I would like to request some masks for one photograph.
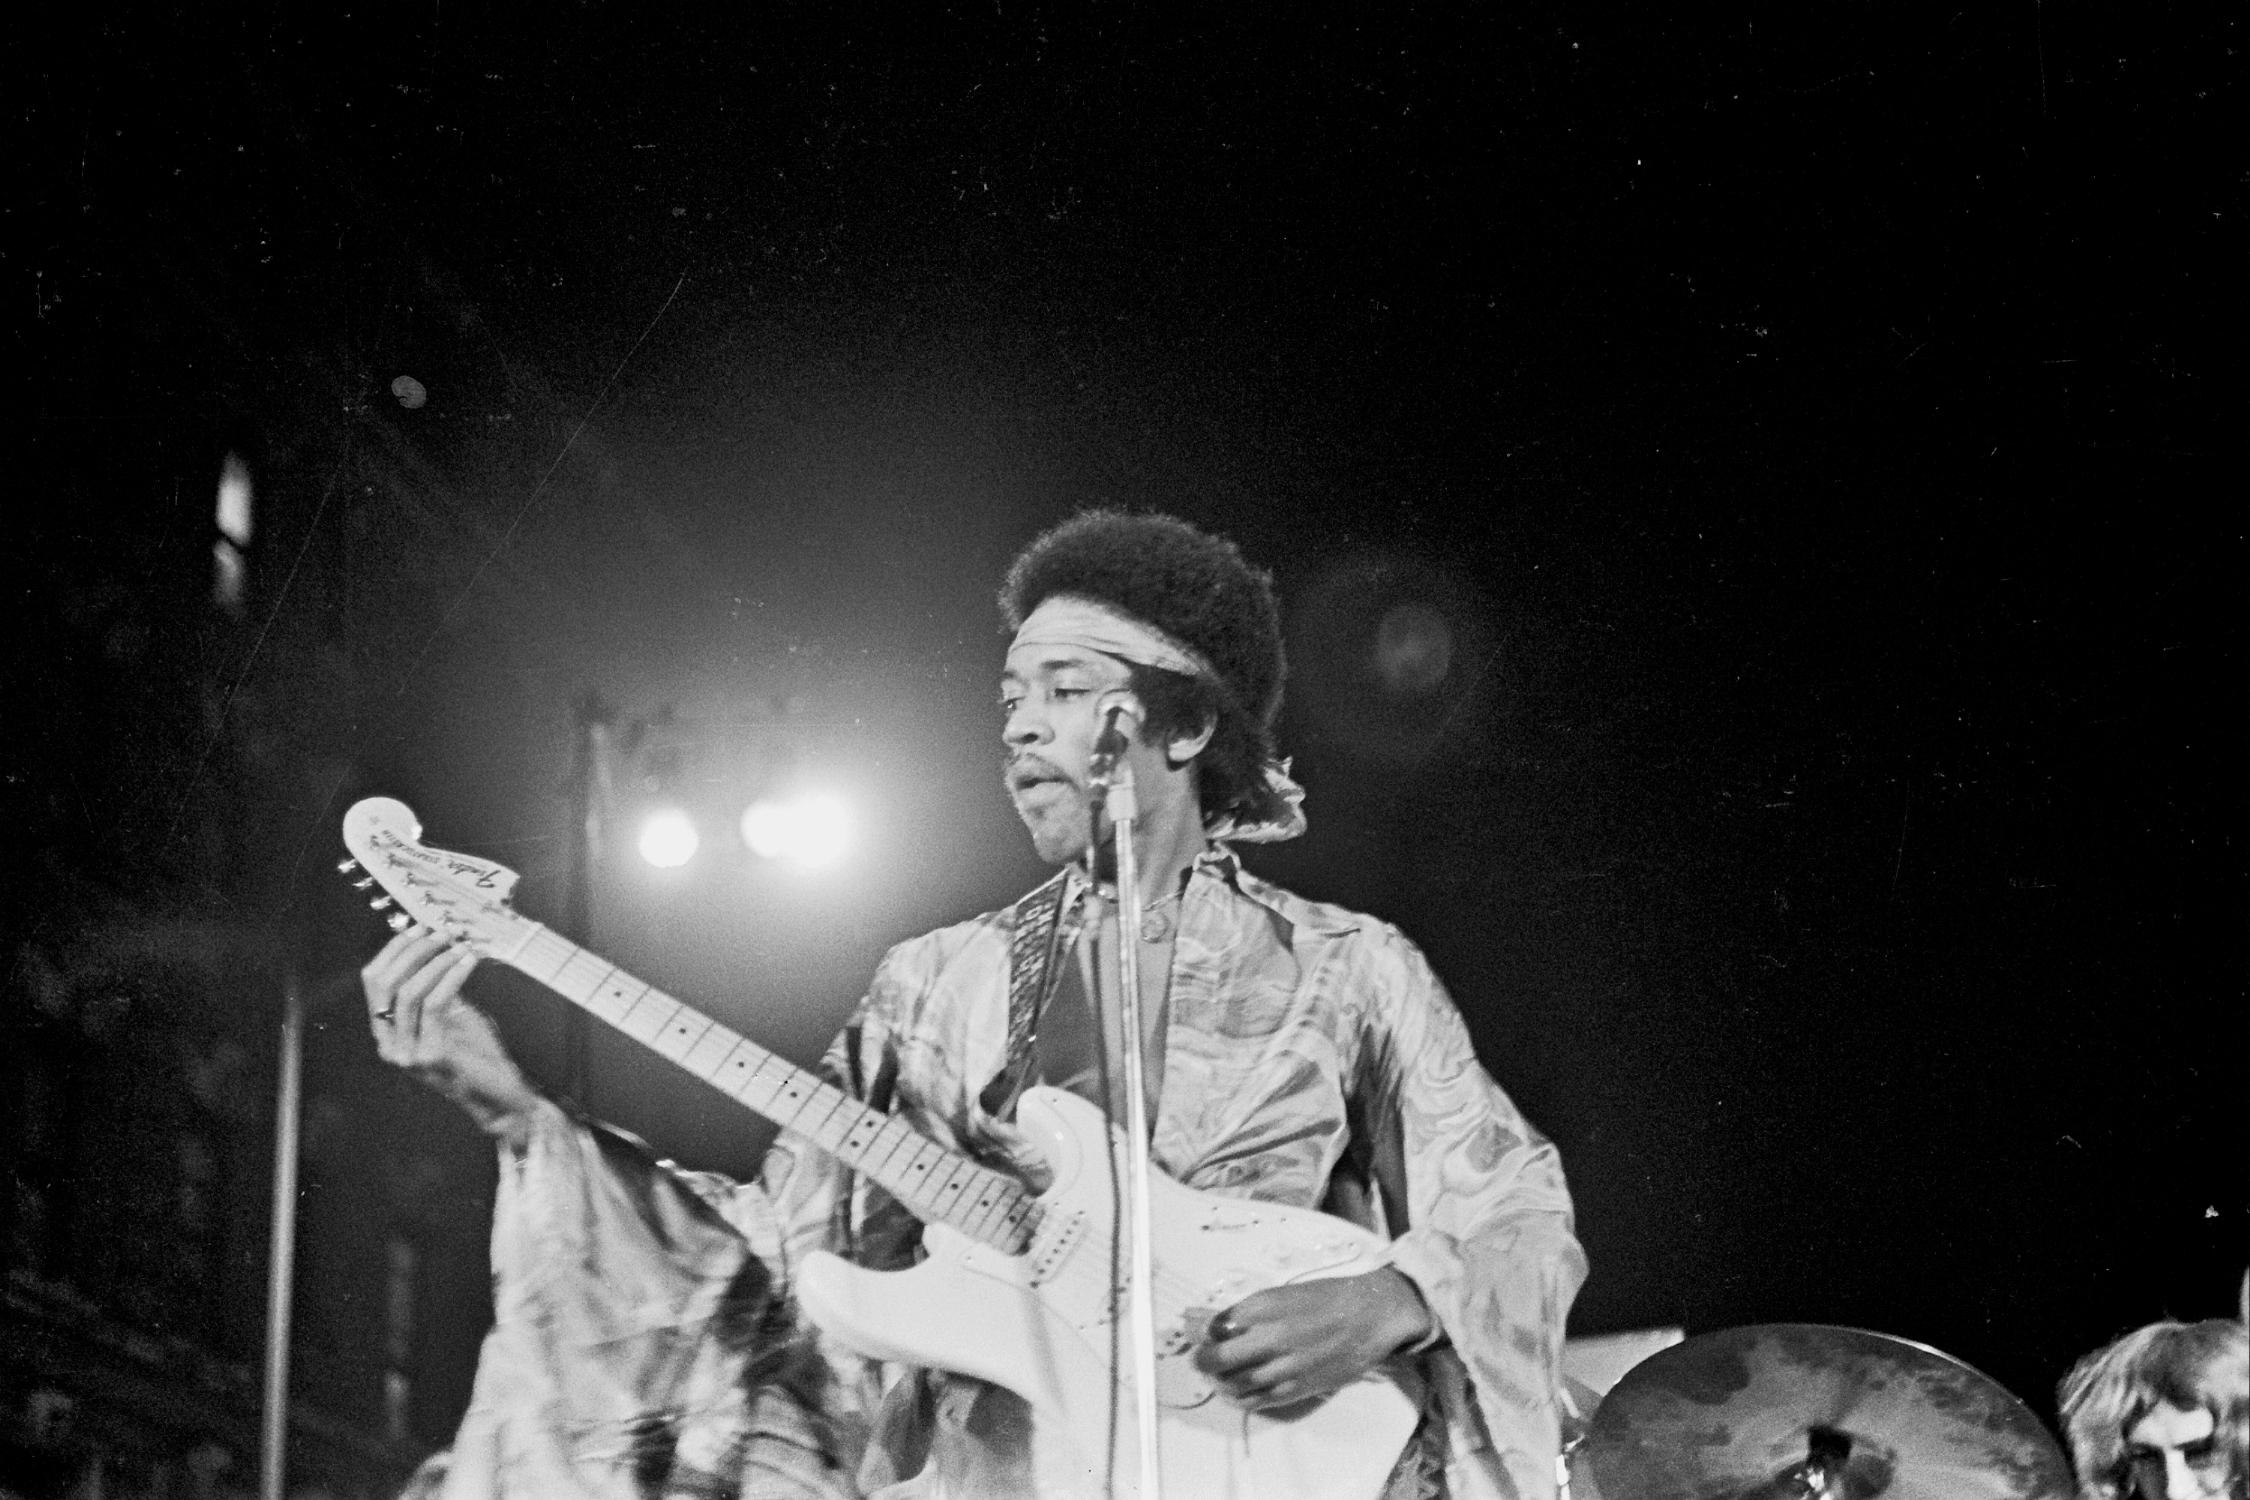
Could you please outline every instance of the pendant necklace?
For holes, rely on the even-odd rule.
[[[1175,904],[1180,900],[1179,892],[1174,892],[1154,902],[1144,904],[1140,912],[1139,933],[1142,941],[1153,944],[1164,942],[1171,938],[1176,930]]]

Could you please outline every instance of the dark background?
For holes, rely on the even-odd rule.
[[[817,766],[866,810],[860,857],[824,880],[796,881],[716,849],[667,882],[618,860],[596,882],[595,945],[787,1052],[817,1053],[886,942],[1008,899],[1036,874],[996,779],[994,585],[1016,547],[1081,504],[1159,506],[1231,534],[1278,575],[1294,654],[1282,739],[1311,791],[1312,835],[1252,861],[1289,885],[1397,920],[1446,975],[1493,1072],[1564,1150],[1593,1267],[1574,1330],[1835,1321],[1927,1341],[1988,1371],[2041,1409],[2071,1358],[2140,1321],[2229,1312],[2245,1267],[2240,389],[2232,326],[2242,267],[2237,26],[2160,6],[1754,7],[1692,18],[1548,4],[1197,12],[1009,3],[967,6],[759,5],[729,15],[596,4],[48,17],[8,65],[20,182],[5,213],[12,407],[27,420],[11,509],[9,813],[23,852],[12,918],[48,931],[93,887],[170,892],[304,955],[318,973],[313,1188],[347,1202],[402,1130],[457,1134],[467,1168],[426,1193],[473,1254],[489,1169],[465,1127],[369,1066],[349,972],[377,939],[327,873],[342,805],[375,790],[413,801],[433,838],[523,869],[527,910],[560,917],[573,701],[596,690],[626,718],[675,714],[656,773],[712,798],[779,765]],[[599,1043],[590,1102],[691,1163],[747,1169],[763,1131]],[[232,618],[210,610],[211,493],[230,450],[259,484],[249,598]],[[554,1007],[503,979],[486,991],[529,1063],[560,1076]],[[1441,672],[1385,676],[1377,626],[1406,604],[1450,645]]]

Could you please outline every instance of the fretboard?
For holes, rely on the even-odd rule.
[[[1016,1254],[1029,1243],[1038,1205],[1023,1184],[927,1139],[904,1121],[866,1106],[830,1083],[780,1058],[541,925],[505,961],[782,1128],[796,1132],[881,1185],[924,1222],[942,1222],[994,1247]]]

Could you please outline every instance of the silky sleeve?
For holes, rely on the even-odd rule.
[[[829,1155],[784,1127],[757,1177],[744,1182],[663,1162],[638,1141],[541,1101],[522,1149],[502,1149],[492,1242],[495,1324],[482,1350],[469,1410],[455,1439],[443,1494],[501,1500],[720,1493],[820,1497],[854,1495],[881,1399],[882,1372],[822,1336],[797,1310],[792,1288],[806,1256],[820,1249],[878,1259],[907,1253],[913,1223],[891,1213]],[[894,1016],[914,987],[894,950],[815,1070],[856,1099],[886,1108],[897,1077]]]
[[[1558,1154],[1480,1065],[1461,1015],[1417,948],[1393,930],[1379,929],[1357,957],[1366,971],[1355,977],[1366,1004],[1362,1063],[1363,1119],[1378,1136],[1373,1152],[1394,1232],[1393,1263],[1420,1291],[1438,1323],[1437,1334],[1466,1378],[1474,1419],[1517,1495],[1553,1497],[1561,1438],[1559,1363],[1567,1312],[1588,1267],[1573,1230],[1571,1205]]]
[[[449,1457],[443,1494],[511,1500],[733,1492],[746,1474],[761,1474],[774,1494],[846,1497],[863,1443],[850,1395],[795,1318],[772,1268],[732,1216],[764,1197],[707,1174],[686,1174],[656,1160],[638,1142],[542,1102],[522,1151],[502,1149],[492,1248],[495,1322],[480,1354],[471,1400]]]

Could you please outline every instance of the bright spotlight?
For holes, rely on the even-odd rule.
[[[812,867],[826,867],[839,861],[850,849],[852,829],[849,810],[840,798],[826,794],[815,794],[801,800],[798,809],[795,856],[799,862]]]
[[[836,864],[850,849],[853,829],[849,809],[839,797],[816,792],[784,799],[761,799],[745,810],[741,823],[742,838],[751,851],[764,859],[789,859],[803,866],[818,868]]]
[[[686,813],[676,808],[664,808],[653,811],[644,818],[640,828],[637,847],[643,859],[657,868],[675,868],[688,862],[698,850],[700,840],[693,823]]]

